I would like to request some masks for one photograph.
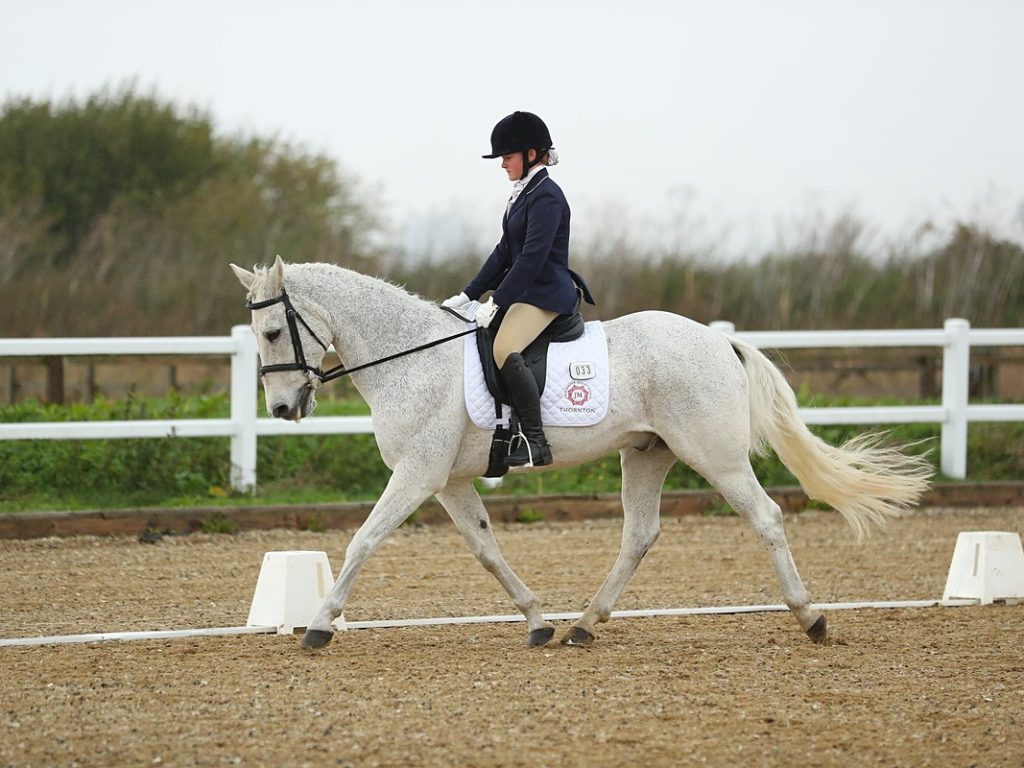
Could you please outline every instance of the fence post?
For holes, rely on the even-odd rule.
[[[230,400],[231,418],[234,428],[231,440],[231,485],[237,491],[247,493],[255,491],[256,481],[257,437],[256,433],[257,383],[257,347],[255,338],[249,326],[240,325],[232,327],[232,335],[236,348],[231,359],[231,396]]]
[[[969,321],[957,317],[945,320],[944,327],[948,337],[943,353],[942,392],[942,403],[947,415],[941,430],[941,470],[946,476],[956,479],[965,479],[967,466],[967,447],[970,358]]]

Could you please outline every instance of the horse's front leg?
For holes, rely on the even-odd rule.
[[[337,579],[322,605],[321,609],[306,631],[301,641],[302,647],[310,649],[320,648],[328,643],[334,634],[331,624],[343,611],[357,573],[383,540],[400,525],[426,500],[435,492],[436,488],[429,486],[418,473],[396,470],[392,475],[384,492],[365,521],[356,532],[346,551],[344,563]]]
[[[494,536],[489,516],[471,479],[454,480],[437,495],[438,501],[443,505],[473,553],[487,571],[493,574],[511,597],[513,602],[527,619],[529,632],[527,642],[530,647],[544,646],[554,635],[554,625],[544,619],[541,613],[541,602],[515,573],[502,556]]]

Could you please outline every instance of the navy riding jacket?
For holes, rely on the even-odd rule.
[[[503,218],[501,239],[477,275],[464,289],[466,296],[475,300],[488,290],[494,290],[492,297],[500,309],[506,309],[514,303],[525,303],[562,314],[574,313],[578,303],[577,285],[587,303],[595,303],[583,279],[567,267],[570,226],[570,209],[560,188],[549,176],[546,169],[541,169],[530,181]]]

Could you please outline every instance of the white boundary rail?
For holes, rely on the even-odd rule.
[[[226,419],[198,419],[0,424],[0,440],[31,439],[92,439],[162,437],[231,437],[232,487],[243,492],[256,484],[256,448],[258,436],[372,433],[372,422],[369,416],[341,417],[312,417],[297,424],[269,418],[257,418],[257,345],[249,326],[234,326],[230,337],[0,339],[0,357],[135,355],[205,355],[228,356],[231,360],[230,418]],[[941,469],[949,478],[966,478],[968,422],[1024,421],[1024,404],[971,405],[968,400],[970,351],[972,347],[1024,346],[1024,329],[972,329],[965,319],[948,319],[943,329],[919,330],[737,332],[730,322],[715,322],[711,326],[761,348],[792,348],[939,347],[943,349],[941,406],[913,406],[801,408],[801,416],[810,424],[864,424],[941,423]]]
[[[36,646],[62,644],[74,644],[109,641],[153,640],[251,634],[277,634],[277,628],[268,626],[241,626],[233,627],[168,630],[113,632],[0,639],[0,647]],[[509,615],[473,616],[363,621],[346,622],[340,625],[343,630],[520,622],[526,621],[523,614]],[[612,611],[611,618],[664,617],[781,612],[790,610],[786,605],[747,605],[743,606],[717,606],[686,608]],[[976,599],[956,599],[952,600],[909,600],[812,604],[812,608],[825,611],[867,609],[886,609],[977,606],[980,601]],[[583,613],[555,613],[543,615],[548,620],[576,620],[582,617]]]

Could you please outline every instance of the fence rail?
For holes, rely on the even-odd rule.
[[[206,355],[231,357],[230,418],[0,424],[0,440],[43,439],[72,439],[230,437],[232,487],[242,491],[253,489],[256,483],[256,445],[260,435],[365,434],[373,431],[370,416],[311,417],[298,424],[257,416],[257,346],[249,326],[235,326],[228,337],[0,339],[0,357],[143,355]],[[1024,329],[972,329],[965,319],[948,319],[943,329],[911,330],[737,332],[731,323],[718,321],[711,326],[760,348],[790,349],[801,348],[942,347],[942,405],[800,408],[801,415],[808,424],[822,425],[941,423],[941,469],[949,478],[966,478],[968,423],[1024,421],[1024,404],[972,405],[968,401],[971,347],[1024,346]]]

